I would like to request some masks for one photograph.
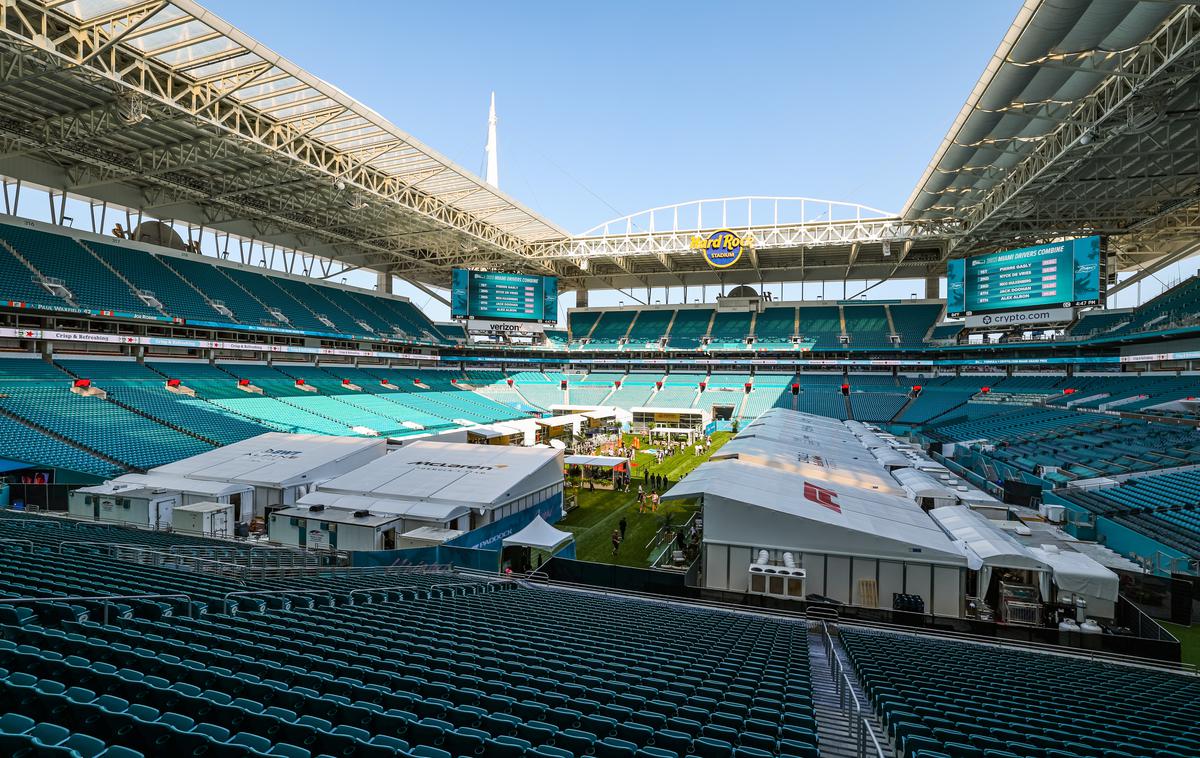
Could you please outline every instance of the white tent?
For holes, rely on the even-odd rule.
[[[753,592],[749,579],[750,564],[765,550],[772,564],[783,565],[787,553],[805,573],[805,593],[816,593],[842,602],[877,608],[891,608],[895,594],[920,595],[931,613],[957,617],[962,611],[967,560],[963,550],[914,503],[851,429],[839,421],[775,408],[763,414],[713,456],[664,495],[665,500],[695,500],[703,506],[704,531],[702,582],[707,589]]]
[[[706,543],[715,541],[771,549],[808,551],[897,560],[915,560],[965,566],[964,554],[913,502],[889,493],[861,488],[856,477],[833,474],[820,479],[769,467],[728,460],[703,464],[665,494],[664,501],[703,497]]]
[[[520,546],[529,547],[545,551],[552,554],[574,539],[572,532],[560,531],[548,523],[539,515],[534,518],[527,526],[509,537],[503,538],[503,547]]]
[[[578,455],[565,456],[564,463],[569,466],[590,466],[604,468],[614,468],[627,462],[626,458],[614,456],[586,455]]]
[[[1088,603],[1088,615],[1099,618],[1113,618],[1119,591],[1119,577],[1089,556],[1069,550],[1049,549],[1054,546],[1029,547],[1030,552],[1039,560],[1049,565],[1053,571],[1053,582],[1060,592],[1082,596]]]
[[[1044,601],[1049,601],[1049,587],[1052,570],[1049,565],[1039,559],[1027,548],[985,516],[965,506],[945,506],[929,510],[929,515],[961,546],[967,556],[970,568],[979,571],[979,585],[981,595],[990,585],[994,569],[1015,569],[1034,572],[1037,578],[1037,585]]]
[[[918,503],[939,506],[946,506],[958,504],[959,499],[955,492],[925,472],[915,468],[899,468],[890,473]]]

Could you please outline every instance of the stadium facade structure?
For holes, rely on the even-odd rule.
[[[616,407],[623,416],[685,408],[746,421],[743,432],[675,492],[711,507],[704,581],[713,592],[773,587],[791,554],[830,601],[883,617],[889,592],[903,593],[903,618],[923,596],[937,612],[966,612],[963,581],[1016,567],[1033,583],[1111,601],[1113,588],[1077,585],[1086,556],[1046,549],[1039,531],[1028,548],[955,501],[990,508],[993,494],[1030,502],[1160,574],[1195,573],[1200,547],[1200,444],[1196,440],[1197,278],[1133,310],[1087,312],[1044,340],[1022,329],[988,345],[943,318],[935,287],[951,257],[1067,236],[1105,234],[1118,291],[1195,252],[1198,8],[1170,3],[1027,2],[900,214],[803,198],[730,198],[654,209],[573,237],[189,0],[3,0],[0,4],[0,170],[7,216],[0,231],[0,452],[22,498],[117,476],[151,509],[171,471],[180,495],[285,505],[286,526],[329,545],[336,520],[316,518],[328,497],[392,499],[397,510],[429,507],[336,470],[350,461],[307,457],[302,441],[335,434],[364,455],[419,439],[573,407]],[[631,598],[430,567],[328,570],[308,553],[7,511],[0,523],[0,693],[20,707],[0,719],[4,751],[132,758],[160,754],[704,758],[1199,755],[1195,674],[1106,657],[1107,650],[1178,659],[1179,643],[1135,610],[1134,636],[1026,628],[1031,639],[1088,646],[1087,656],[924,634]],[[389,285],[398,276],[436,296],[455,266],[557,275],[567,290],[924,278],[923,301],[772,302],[734,296],[716,304],[580,310],[535,346],[469,344],[460,326],[434,323]],[[725,226],[757,239],[745,262],[720,276],[699,263],[690,239]],[[562,506],[556,453],[543,482],[516,505],[479,486],[476,507]],[[388,547],[374,532],[391,518],[350,513],[345,546]],[[52,226],[17,219],[32,188],[50,193]],[[66,229],[67,198],[91,202],[91,233]],[[374,293],[329,282],[358,268],[380,273]],[[103,235],[118,219],[140,242]]]
[[[1054,331],[1019,329],[992,343],[945,319],[935,289],[951,257],[1079,235],[1102,234],[1108,239],[1110,296],[1197,252],[1196,82],[1200,9],[1174,4],[1026,3],[904,206],[898,213],[812,198],[719,198],[646,210],[573,236],[192,2],[12,2],[0,4],[0,159],[6,218],[0,226],[0,339],[5,349],[0,418],[10,442],[0,455],[57,471],[61,479],[143,471],[266,431],[403,438],[504,421],[563,407],[688,408],[746,420],[774,406],[903,427],[960,450],[959,466],[984,483],[1019,481],[1053,490],[1191,464],[1200,287],[1194,278],[1133,309],[1083,312]],[[924,297],[910,301],[828,300],[813,302],[728,298],[716,304],[578,310],[535,345],[472,344],[459,324],[437,324],[390,288],[396,276],[440,298],[454,266],[555,275],[564,290],[619,289],[635,303],[642,288],[859,280],[925,280]],[[1184,517],[1065,497],[1079,529],[1126,535],[1127,550],[1162,570],[1193,566],[1197,547]],[[739,266],[717,271],[703,262],[691,240],[726,227],[756,240]],[[1073,443],[1092,433],[1120,437],[1136,448],[1086,455]],[[33,189],[50,197],[51,225],[21,219]],[[67,198],[89,202],[91,231],[67,229]],[[376,292],[330,281],[359,269],[379,274]],[[142,240],[115,239],[104,232],[117,221]]]

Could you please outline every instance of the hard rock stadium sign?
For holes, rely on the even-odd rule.
[[[714,268],[727,268],[737,263],[745,249],[753,246],[754,242],[752,235],[742,235],[726,229],[713,232],[706,238],[697,235],[692,237],[689,245],[690,249],[701,251],[706,261]]]

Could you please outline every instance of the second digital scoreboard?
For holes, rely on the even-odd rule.
[[[1094,236],[948,261],[947,273],[947,315],[960,316],[983,312],[1014,311],[1042,307],[1065,307],[1098,305],[1102,303],[1103,263],[1101,237]]]
[[[474,271],[465,269],[453,269],[452,276],[451,310],[453,318],[466,318],[549,323],[557,323],[557,279],[553,277],[508,273]]]

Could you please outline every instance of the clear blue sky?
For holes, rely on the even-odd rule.
[[[206,6],[278,52],[380,112],[404,130],[469,169],[481,173],[489,92],[497,92],[502,189],[573,233],[610,218],[655,206],[705,197],[744,195],[803,195],[858,202],[892,211],[900,208],[1021,5],[1015,0],[958,0],[740,3],[692,2],[342,2],[331,17],[328,4],[298,0],[205,0]]]

